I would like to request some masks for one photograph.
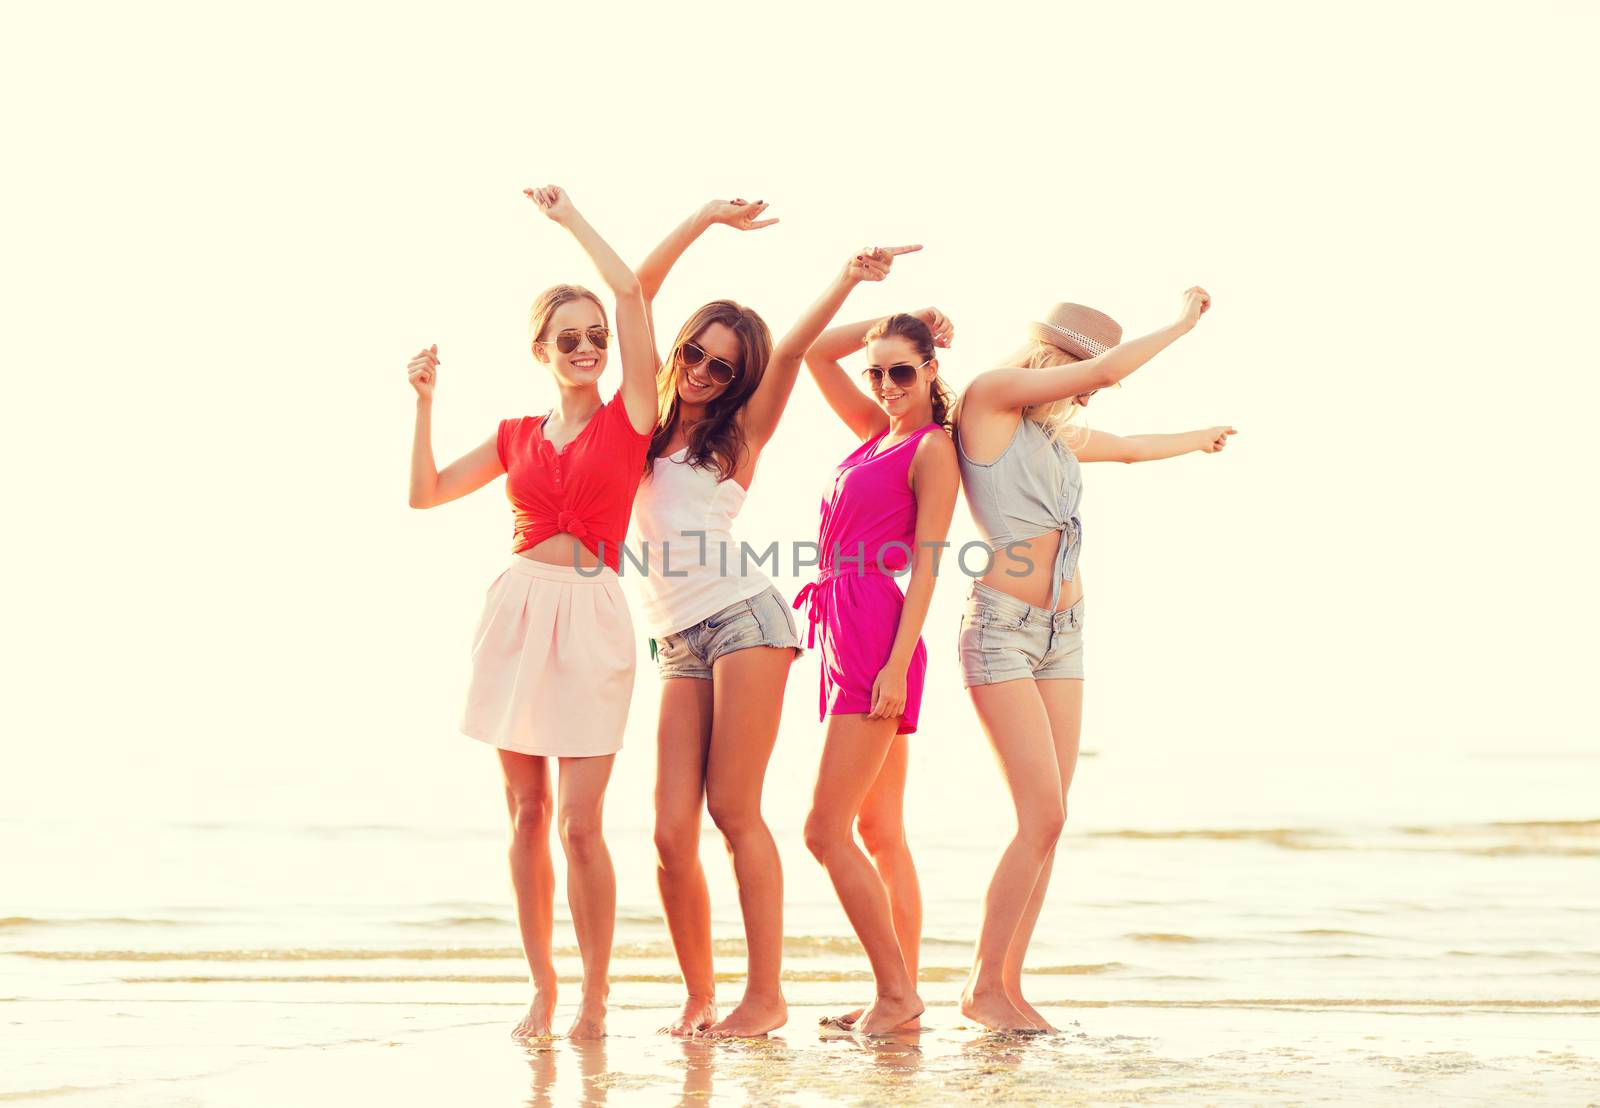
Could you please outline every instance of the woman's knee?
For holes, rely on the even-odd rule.
[[[1054,848],[1064,829],[1066,814],[1064,804],[1058,802],[1051,804],[1042,804],[1019,811],[1017,837],[1045,854]]]
[[[552,813],[551,799],[547,791],[541,790],[513,791],[508,792],[513,837],[520,842],[541,841],[547,839]]]
[[[754,800],[713,788],[708,790],[707,806],[710,817],[724,837],[730,840],[738,839],[762,825],[759,799]]]
[[[597,813],[562,811],[560,823],[560,834],[564,850],[570,863],[586,863],[604,850],[601,821]]]
[[[847,844],[849,839],[849,824],[834,817],[814,810],[808,816],[804,830],[804,837],[807,848],[824,865],[836,851]]]
[[[864,812],[856,823],[863,843],[868,853],[876,857],[906,848],[903,820],[880,816]]]
[[[654,841],[659,866],[664,869],[673,870],[691,864],[698,858],[700,825],[698,819],[692,816],[684,817],[663,817],[658,815],[655,826]]]

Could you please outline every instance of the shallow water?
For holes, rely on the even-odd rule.
[[[1559,818],[1222,826],[1071,826],[1026,977],[1031,998],[1067,1032],[1045,1040],[1004,1040],[965,1026],[954,1007],[970,956],[984,881],[1004,837],[912,826],[926,905],[922,982],[930,1030],[901,1045],[819,1037],[815,1016],[861,1003],[871,986],[863,955],[795,828],[776,827],[787,871],[785,989],[796,1014],[775,1043],[710,1049],[663,1042],[651,1034],[680,1000],[676,969],[654,894],[648,826],[625,813],[607,821],[619,875],[619,919],[613,965],[613,1036],[599,1061],[564,1043],[525,1052],[502,1038],[525,1002],[525,981],[505,887],[502,833],[492,825],[155,821],[108,830],[83,821],[0,822],[7,895],[0,923],[0,1009],[7,1027],[0,1096],[102,1099],[116,1103],[265,1103],[268,1089],[363,1065],[380,1049],[399,1103],[415,1102],[464,1056],[484,1059],[479,1103],[567,1103],[574,1097],[670,1103],[713,1081],[717,1100],[783,1103],[976,1099],[1348,1100],[1352,1097],[1600,1100],[1600,819],[1577,818],[1594,791],[1577,779]],[[720,844],[708,833],[704,858],[712,883],[723,1008],[736,1001],[744,949]],[[576,994],[576,941],[559,905],[557,938],[566,1014]],[[1490,767],[1502,783],[1515,761]]]

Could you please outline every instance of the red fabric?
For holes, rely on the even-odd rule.
[[[571,533],[616,572],[651,434],[637,432],[631,424],[619,390],[559,453],[543,436],[544,416],[512,418],[500,422],[496,448],[507,473],[506,491],[514,513],[513,553],[520,553],[561,532]]]

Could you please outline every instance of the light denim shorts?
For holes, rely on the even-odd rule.
[[[965,688],[1024,678],[1039,680],[1057,678],[1084,679],[1082,627],[1084,604],[1082,597],[1070,608],[1053,613],[1010,596],[975,580],[968,596],[960,627],[959,650]]]
[[[796,657],[803,653],[791,608],[776,588],[770,587],[753,597],[729,605],[689,628],[653,639],[652,650],[662,679],[685,677],[709,680],[713,677],[712,667],[719,657],[738,650],[761,646],[793,648]]]

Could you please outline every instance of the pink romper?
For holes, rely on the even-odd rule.
[[[870,712],[873,682],[891,655],[905,596],[890,575],[908,569],[915,541],[917,502],[907,479],[917,445],[926,433],[944,431],[940,425],[930,422],[899,443],[876,452],[888,429],[859,446],[838,466],[832,495],[821,504],[819,579],[802,587],[793,604],[796,609],[809,602],[808,646],[815,647],[819,626],[822,640],[819,716]],[[919,636],[906,676],[906,704],[896,733],[915,733],[926,669],[926,650]]]

